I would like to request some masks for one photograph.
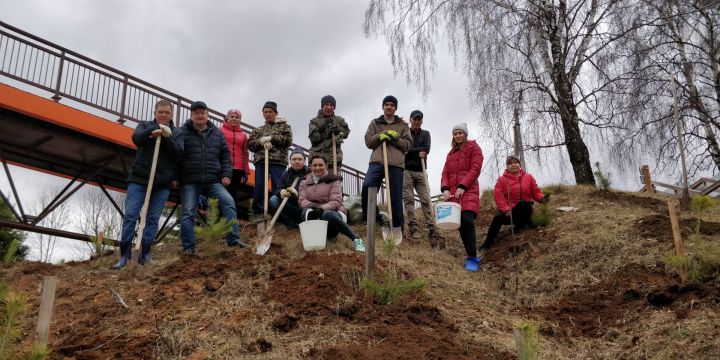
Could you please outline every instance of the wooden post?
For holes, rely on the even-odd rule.
[[[682,128],[680,120],[679,109],[679,98],[677,94],[677,87],[675,77],[671,74],[671,88],[674,99],[674,119],[675,121],[681,160],[683,179],[683,186],[680,201],[681,209],[688,210],[690,203],[688,185],[688,179],[684,145]]]
[[[377,194],[377,187],[371,187],[368,189],[367,228],[367,241],[365,249],[366,262],[365,267],[365,275],[367,279],[374,280],[375,270],[375,256],[374,252],[375,246],[375,230],[376,216]]]
[[[645,188],[646,192],[651,193],[655,193],[655,190],[651,179],[649,167],[648,165],[643,165],[641,169],[642,174],[643,178],[643,183],[645,184]]]
[[[680,258],[683,257],[682,242],[681,233],[677,216],[675,206],[675,202],[672,200],[668,200],[668,206],[671,224],[673,233],[675,249],[675,255]],[[687,277],[687,268],[681,263],[680,269],[681,283],[685,284]]]
[[[37,326],[37,342],[42,345],[47,345],[48,341],[48,337],[54,304],[55,294],[58,282],[57,276],[45,276],[43,279],[41,302],[38,315]]]

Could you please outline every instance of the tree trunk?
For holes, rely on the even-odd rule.
[[[585,184],[596,185],[595,179],[593,173],[588,149],[581,136],[577,114],[574,104],[570,104],[573,105],[568,110],[560,112],[568,155],[574,172],[576,184]],[[571,100],[566,102],[572,102]]]

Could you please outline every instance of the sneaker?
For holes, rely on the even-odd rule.
[[[465,267],[465,269],[471,272],[477,272],[480,266],[481,260],[479,257],[467,257],[464,267]]]
[[[357,238],[353,240],[353,242],[355,246],[355,251],[361,252],[365,252],[365,246],[362,239],[358,238]]]

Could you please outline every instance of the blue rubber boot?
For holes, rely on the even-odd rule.
[[[129,244],[121,244],[120,247],[120,255],[121,255],[119,260],[116,264],[112,266],[112,269],[117,270],[121,269],[126,266],[128,261],[129,261],[131,256],[132,245],[131,243]]]
[[[152,244],[142,244],[141,256],[139,260],[140,265],[144,265],[148,264],[152,261],[151,250]]]
[[[467,257],[464,267],[465,267],[465,269],[471,272],[477,272],[480,266],[481,260],[479,257]]]

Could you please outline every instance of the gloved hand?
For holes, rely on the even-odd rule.
[[[336,139],[336,143],[339,144],[343,143],[347,135],[345,133],[341,132],[337,134]]]
[[[289,187],[284,190],[291,196],[298,197],[298,194],[295,188],[293,187]]]
[[[268,135],[269,136],[266,136],[260,137],[259,142],[264,145],[264,144],[269,143],[272,139],[272,137]]]
[[[387,130],[385,133],[391,137],[393,141],[399,138],[399,133],[397,131],[391,130]]]
[[[167,126],[162,124],[158,124],[159,127],[161,131],[161,135],[164,137],[170,137],[172,136],[172,132],[171,128]]]
[[[340,127],[336,124],[332,122],[328,124],[327,123],[326,129],[329,134],[333,134],[338,135],[341,131]]]
[[[280,197],[284,199],[287,198],[289,198],[291,196],[289,192],[285,189],[282,189],[280,192]]]
[[[539,203],[544,204],[548,203],[550,198],[551,194],[545,194],[539,201]]]
[[[381,133],[379,136],[379,140],[385,142],[389,142],[393,139],[390,136],[385,133]]]
[[[268,141],[268,142],[263,143],[263,147],[268,150],[272,149],[272,143]]]

